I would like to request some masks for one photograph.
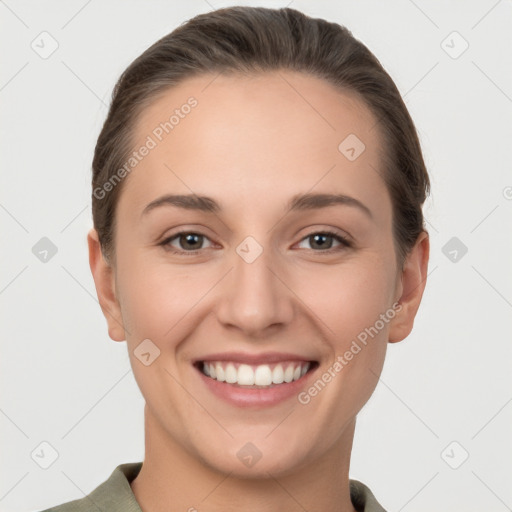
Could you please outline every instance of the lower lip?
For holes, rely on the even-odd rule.
[[[240,407],[250,407],[261,406],[266,407],[275,405],[297,395],[302,391],[317,367],[316,365],[303,376],[297,380],[289,383],[283,383],[267,388],[250,388],[224,382],[220,382],[205,375],[199,368],[195,367],[203,381],[212,393],[233,405]]]

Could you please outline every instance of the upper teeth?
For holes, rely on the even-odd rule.
[[[237,369],[234,363],[216,362],[203,362],[203,373],[208,376],[221,382],[234,383],[241,385],[255,385],[268,386],[272,384],[280,384],[284,382],[288,383],[297,380],[307,372],[310,366],[310,362],[302,363],[294,363],[276,364],[271,370],[271,365],[266,364],[254,366],[243,364],[239,364]]]

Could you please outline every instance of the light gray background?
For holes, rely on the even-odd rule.
[[[248,3],[254,5],[295,8],[345,25],[373,51],[398,84],[417,126],[432,182],[432,195],[425,207],[432,244],[427,287],[413,332],[406,341],[390,346],[380,384],[358,419],[350,475],[365,482],[389,511],[504,511],[512,508],[512,347],[510,334],[512,305],[512,179],[510,150],[512,138],[512,1],[301,1]],[[113,85],[124,68],[152,43],[195,14],[234,3],[195,1],[87,1],[49,2],[0,0],[2,59],[0,84],[2,161],[0,211],[3,244],[0,285],[2,343],[0,423],[2,435],[1,446],[0,510],[5,511],[35,511],[83,496],[105,480],[119,463],[143,460],[143,399],[132,375],[125,343],[111,342],[97,299],[88,264],[86,233],[92,225],[90,206],[90,167],[95,141],[103,122]],[[45,60],[30,45],[45,30],[58,42],[58,49]],[[48,237],[58,248],[57,254],[44,264],[31,251],[42,237]],[[441,250],[453,236],[465,244],[469,251],[454,263]],[[47,470],[39,467],[52,453],[42,442],[51,443],[59,457]],[[451,32],[457,31],[470,47],[455,59],[464,42]],[[469,457],[457,470],[449,466],[459,465],[467,450]]]

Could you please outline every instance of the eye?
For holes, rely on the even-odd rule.
[[[311,233],[302,239],[301,243],[305,241],[312,241],[311,245],[314,251],[315,246],[321,250],[316,252],[330,252],[342,249],[343,248],[351,247],[353,245],[346,238],[339,234],[335,232],[329,231],[320,231]],[[339,243],[337,248],[332,246],[332,238]]]
[[[203,247],[203,242],[210,239],[201,233],[186,231],[181,231],[163,240],[159,245],[172,253],[182,255],[193,255],[198,254]],[[341,235],[335,232],[326,230],[312,233],[303,238],[300,243],[307,241],[312,241],[312,249],[316,252],[325,252],[330,253],[344,248],[353,247],[350,241]],[[339,245],[333,247],[333,238]],[[177,243],[178,247],[172,244]]]
[[[187,253],[188,254],[197,254],[202,247],[204,240],[209,240],[205,235],[195,232],[181,231],[162,241],[159,245],[163,246],[165,249],[177,254]],[[171,243],[175,240],[179,245],[178,249],[177,247]]]

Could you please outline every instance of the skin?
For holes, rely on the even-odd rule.
[[[356,97],[340,92],[322,80],[288,70],[249,76],[200,76],[183,82],[155,100],[139,119],[135,132],[138,148],[155,127],[194,95],[199,103],[126,178],[117,208],[116,259],[110,266],[103,257],[94,228],[88,234],[90,266],[111,339],[127,342],[134,375],[145,399],[146,452],[143,467],[131,487],[143,510],[152,512],[197,509],[213,512],[231,510],[273,511],[278,510],[355,511],[349,496],[349,466],[356,416],[371,395],[380,376],[388,343],[402,340],[410,333],[426,282],[429,247],[428,235],[422,232],[401,270],[397,266],[392,231],[392,204],[381,173],[381,145],[372,114]],[[326,371],[364,329],[369,327],[398,300],[402,310],[305,406],[294,397],[270,408],[237,408],[210,394],[191,361],[214,352],[240,351],[250,353],[281,351],[303,355],[319,362],[318,377]],[[371,210],[371,218],[358,208],[340,204],[309,211],[288,212],[285,205],[294,194],[303,193],[340,193],[356,198]],[[223,208],[218,214],[164,206],[140,216],[146,205],[166,193],[212,196]],[[353,132],[367,147],[357,159],[351,162],[337,149],[340,142]],[[134,351],[143,339],[149,339],[160,349],[160,356],[148,367],[135,358]],[[247,236],[252,236],[264,250],[254,262],[248,264],[235,250]],[[171,246],[184,254],[176,255],[157,244],[182,229],[206,236],[198,241],[174,238]],[[249,441],[263,454],[252,468],[241,463],[236,453]],[[320,247],[310,235],[333,229],[353,242],[349,248],[329,236]],[[198,246],[199,254],[185,254]]]

